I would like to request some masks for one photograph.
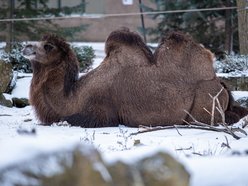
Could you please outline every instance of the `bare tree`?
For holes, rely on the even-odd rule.
[[[239,36],[239,40],[240,54],[247,55],[248,55],[248,1],[246,0],[237,0],[238,14],[238,24]]]
[[[5,50],[6,52],[10,52],[11,48],[11,44],[13,41],[13,22],[9,21],[11,22],[7,22],[6,27],[6,45]],[[8,0],[10,1],[6,2],[5,1],[6,5],[4,5],[8,7],[7,10],[7,18],[12,19],[13,17],[13,13],[14,1],[12,0]]]
[[[232,29],[233,25],[233,19],[232,15],[233,15],[232,11],[234,10],[230,9],[227,9],[225,12],[225,52],[226,50],[227,54],[230,54],[233,50],[233,27]],[[232,6],[232,2],[229,0],[225,0],[225,3],[226,7],[230,7]]]

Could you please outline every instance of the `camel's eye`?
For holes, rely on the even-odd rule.
[[[54,46],[50,44],[46,44],[45,43],[44,48],[47,53],[51,51],[54,47]]]

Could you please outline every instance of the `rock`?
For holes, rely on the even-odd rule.
[[[13,71],[13,75],[12,79],[7,88],[5,92],[9,94],[11,94],[16,85],[17,80],[18,76],[18,72],[17,71]]]
[[[189,185],[189,182],[190,176],[182,164],[175,160],[173,157],[166,153],[162,153],[160,152],[150,157],[146,158],[142,160],[138,163],[139,169],[141,173],[143,182],[144,182],[144,185],[149,186],[154,186],[152,185],[161,186],[185,186]]]
[[[88,145],[81,145],[71,150],[53,152],[55,153],[41,154],[34,158],[18,164],[7,167],[3,170],[0,169],[0,185],[8,184],[9,185],[17,185],[21,186],[24,185],[61,186],[59,185],[68,186],[74,185],[83,186],[128,186],[174,186],[188,186],[190,177],[188,173],[182,165],[167,153],[161,152],[157,153],[154,155],[142,159],[129,164],[119,161],[112,164],[108,164],[104,162],[99,151]],[[18,179],[16,179],[16,175],[18,175]]]
[[[63,170],[60,174],[56,174],[50,177],[44,177],[41,181],[43,186],[61,186],[59,185],[68,186],[77,185],[82,186],[86,185],[99,186],[107,186],[108,184],[107,179],[106,181],[102,175],[102,174],[100,169],[106,169],[103,163],[99,153],[94,149],[86,149],[87,152],[83,151],[83,152],[79,149],[75,149],[72,154],[71,164],[67,162],[68,163],[63,165],[63,162],[61,161],[62,166],[63,166]]]
[[[21,108],[25,107],[29,105],[29,100],[26,98],[18,98],[14,97],[13,99],[12,97],[13,106],[18,107],[16,108]]]
[[[9,63],[7,63],[0,59],[0,93],[4,93],[6,90],[8,86],[12,79],[13,73],[12,69],[12,65]]]
[[[43,186],[72,186],[76,185],[81,186],[85,185],[86,186],[94,185],[101,186],[107,186],[109,181],[106,181],[102,175],[101,169],[105,168],[102,160],[100,155],[97,150],[91,147],[87,146],[79,146],[81,147],[76,147],[72,150],[64,150],[46,154],[41,154],[33,158],[15,165],[11,165],[3,170],[0,169],[0,185],[15,185],[24,186],[28,185]]]
[[[0,93],[0,105],[2,105],[8,107],[13,107],[13,105],[12,100],[7,99],[4,95],[5,94]]]
[[[248,108],[248,97],[245,97],[241,98],[237,100],[235,101],[240,104],[240,106],[247,108]]]
[[[113,185],[120,186],[132,185],[147,186],[189,186],[190,176],[186,170],[183,165],[173,158],[173,157],[166,153],[159,152],[159,153],[143,159],[131,165],[126,164],[122,162],[118,162],[109,167],[108,168],[113,180]]]
[[[133,183],[135,183],[138,185],[143,186],[143,184],[138,184],[136,183],[140,181],[134,179],[142,178],[141,177],[139,173],[139,172],[135,166],[132,169],[132,166],[119,161],[115,163],[108,167],[109,172],[112,178],[113,185],[120,186],[127,186],[136,185]],[[142,183],[142,180],[141,181]]]
[[[237,90],[242,91],[247,91],[248,89],[248,77],[244,76],[240,76],[242,77],[219,77],[220,79],[226,83],[231,91]]]

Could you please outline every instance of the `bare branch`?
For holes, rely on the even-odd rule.
[[[188,116],[194,121],[198,121],[186,110],[183,111],[188,114]]]
[[[191,124],[187,121],[183,119],[182,121],[188,125],[189,125]]]
[[[182,121],[188,124],[189,125],[191,125],[193,123],[197,123],[198,126],[202,126],[209,127],[209,125],[198,121],[186,110],[183,111],[186,112],[193,121],[194,122],[188,122],[183,119]]]
[[[0,114],[0,118],[2,116],[11,116],[13,115],[5,114]]]
[[[209,94],[212,99],[213,99],[212,104],[212,109],[211,118],[211,122],[210,123],[212,127],[214,125],[214,121],[215,109],[215,101],[214,97],[211,96],[211,94]]]
[[[174,125],[175,128],[179,135],[182,136],[182,135],[179,131],[176,125]]]
[[[203,109],[210,115],[212,115],[210,111],[209,111],[204,107]]]
[[[215,111],[216,105],[215,107],[216,103],[216,100],[222,91],[223,91],[224,87],[222,87],[220,91],[214,96],[213,97],[210,93],[209,96],[213,99],[212,106],[211,121],[210,125],[211,124],[212,127],[214,124]]]
[[[222,123],[226,123],[225,120],[225,110],[224,112],[223,108],[220,103],[219,99],[218,98],[216,99],[217,105],[216,109],[218,110],[221,115],[222,119]]]
[[[225,114],[223,109],[220,103],[218,98],[216,98],[217,105],[216,109],[218,110],[221,115],[222,119],[222,122],[219,124],[221,125],[228,131],[229,131],[230,134],[235,135],[234,132],[234,130],[233,129],[228,127],[225,121]],[[245,132],[246,134],[245,130],[244,132],[242,131],[243,134]],[[240,133],[241,131],[240,130],[242,129],[239,129]]]
[[[140,126],[142,130],[139,131],[134,133],[131,133],[130,136],[136,135],[144,133],[156,131],[170,129],[176,129],[174,128],[183,129],[196,129],[212,131],[219,132],[223,132],[233,136],[236,139],[240,139],[240,137],[233,133],[232,130],[228,130],[225,128],[220,128],[213,126],[209,125],[199,122],[192,122],[187,125],[178,125],[166,126],[148,127]],[[238,131],[241,129],[239,128],[231,128]]]
[[[221,147],[227,147],[228,149],[232,149],[231,148],[229,144],[229,143],[228,139],[225,135],[226,143],[223,142],[221,145]]]
[[[174,150],[179,151],[190,150],[194,147],[191,146],[187,148],[180,148]]]

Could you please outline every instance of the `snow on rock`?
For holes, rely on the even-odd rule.
[[[189,180],[190,176],[186,169],[174,158],[166,152],[158,152],[146,157],[144,156],[137,161],[133,160],[131,165],[120,161],[111,164],[107,163],[102,159],[102,155],[95,149],[88,145],[83,145],[71,146],[71,148],[55,150],[61,146],[61,143],[52,150],[47,147],[42,143],[42,148],[34,150],[26,148],[22,149],[29,152],[29,158],[23,161],[19,159],[17,163],[14,163],[4,169],[0,170],[0,175],[1,185],[62,185],[67,182],[73,185],[96,185],[100,186],[113,185],[143,185],[152,186],[156,185],[173,186],[185,186],[189,185]],[[49,152],[36,154],[33,152],[39,152],[41,149],[45,149]]]
[[[218,77],[223,77],[227,78],[232,77],[247,77],[248,75],[248,71],[247,70],[245,71],[234,72],[228,73],[216,73]]]
[[[19,162],[26,161],[38,155],[43,154],[54,152],[54,151],[69,148],[73,148],[71,147],[75,146],[76,142],[72,140],[68,140],[64,141],[55,140],[51,143],[50,143],[44,138],[36,137],[26,135],[28,136],[19,136],[15,138],[17,139],[9,139],[7,143],[0,142],[1,149],[0,170],[5,168],[6,167],[17,164]]]
[[[237,100],[241,98],[248,97],[248,91],[232,91],[232,94],[235,100]]]

